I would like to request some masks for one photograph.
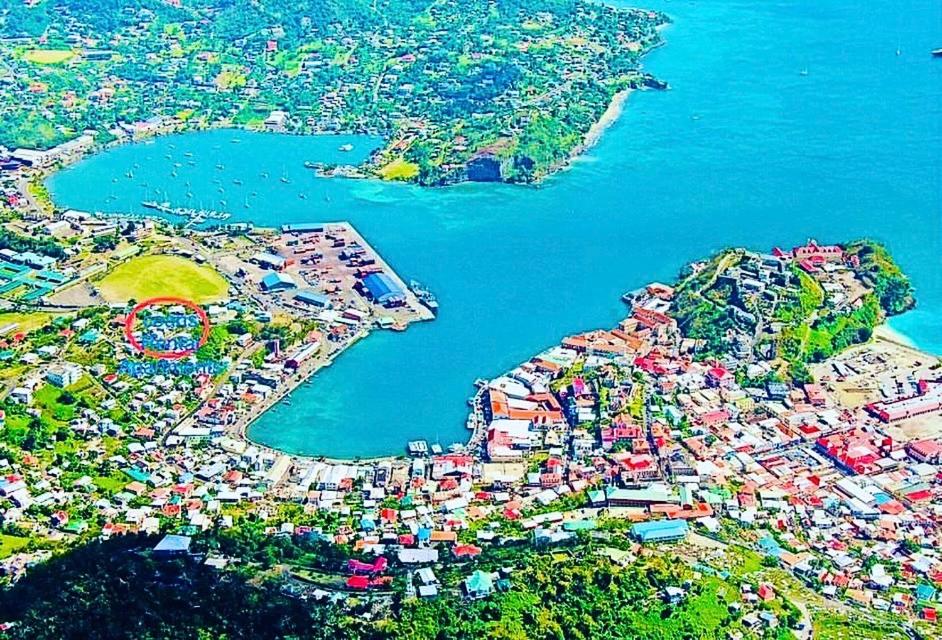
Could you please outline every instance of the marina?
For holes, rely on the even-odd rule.
[[[227,220],[231,217],[230,213],[212,210],[188,208],[184,207],[173,207],[167,202],[144,201],[140,204],[145,208],[154,210],[167,215],[180,217],[203,221],[208,220],[217,220],[222,221]]]

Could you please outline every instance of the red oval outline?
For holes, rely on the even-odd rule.
[[[125,320],[125,337],[134,349],[149,357],[160,360],[178,360],[190,356],[207,342],[211,329],[210,323],[207,313],[193,301],[177,297],[168,296],[152,298],[141,302],[134,307]],[[178,352],[155,351],[143,346],[133,335],[133,327],[137,314],[143,309],[162,304],[177,304],[182,305],[193,311],[200,319],[202,327],[202,332],[196,348]]]

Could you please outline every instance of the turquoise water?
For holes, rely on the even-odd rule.
[[[932,60],[928,51],[942,45],[940,4],[929,0],[908,3],[904,13],[896,2],[714,0],[691,3],[652,1],[644,5],[668,12],[676,21],[664,34],[669,43],[646,58],[647,69],[670,82],[671,91],[634,93],[623,115],[587,155],[539,188],[470,184],[436,191],[364,181],[313,178],[301,165],[306,160],[334,161],[365,153],[377,141],[351,138],[357,149],[349,155],[336,150],[348,138],[306,138],[225,132],[191,134],[113,150],[55,176],[49,184],[60,203],[85,210],[140,210],[139,200],[157,197],[183,205],[187,186],[204,206],[224,197],[236,217],[270,225],[308,220],[351,220],[405,279],[419,279],[436,291],[441,303],[440,319],[399,333],[375,332],[297,392],[291,406],[279,406],[250,428],[251,438],[288,451],[342,457],[371,456],[402,452],[406,440],[422,437],[447,443],[465,439],[464,423],[473,380],[498,374],[572,332],[614,325],[624,314],[620,293],[655,279],[670,280],[684,263],[733,244],[763,249],[807,240],[838,241],[869,235],[887,243],[914,280],[920,307],[892,323],[926,349],[942,353],[942,278],[940,270],[942,184],[942,60]],[[189,167],[182,154],[189,150],[198,166]],[[181,162],[176,179],[169,176],[173,162]],[[133,164],[134,180],[124,177]]]

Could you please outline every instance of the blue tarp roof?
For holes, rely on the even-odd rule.
[[[916,596],[918,600],[931,600],[934,596],[937,590],[931,585],[923,583],[917,586],[916,591]]]

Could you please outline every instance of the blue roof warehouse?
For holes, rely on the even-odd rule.
[[[672,519],[659,520],[643,522],[633,525],[631,534],[642,543],[678,541],[686,537],[688,526],[686,520]]]
[[[362,283],[364,293],[373,301],[388,307],[404,304],[406,299],[405,291],[400,287],[385,273],[372,273],[363,278]]]

